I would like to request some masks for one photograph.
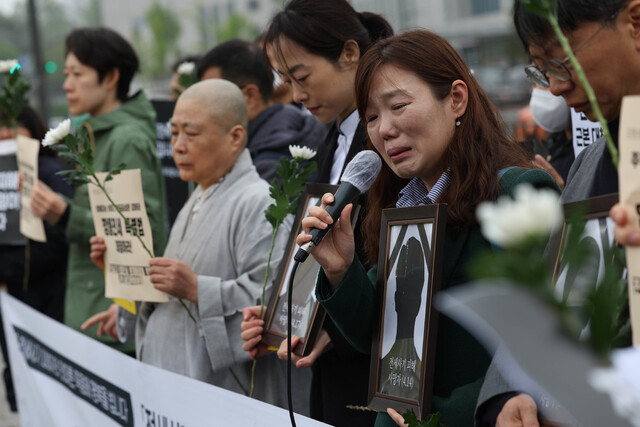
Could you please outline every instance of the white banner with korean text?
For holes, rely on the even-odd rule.
[[[290,424],[288,412],[283,409],[198,381],[142,363],[46,317],[5,293],[0,292],[0,303],[22,427],[61,426],[101,426],[166,427],[230,426],[280,427]],[[327,425],[296,414],[296,425],[313,427]]]
[[[593,143],[600,137],[603,135],[603,130],[599,122],[592,122],[582,113],[578,113],[571,107],[572,133],[572,138],[575,158],[586,148]]]

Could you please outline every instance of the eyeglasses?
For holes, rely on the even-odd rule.
[[[546,59],[543,63],[542,70],[534,65],[529,65],[525,67],[525,73],[530,80],[537,85],[544,88],[549,88],[550,84],[547,75],[547,73],[560,81],[565,82],[571,80],[572,75],[566,64],[569,60],[569,56],[567,56],[562,60],[555,58]],[[573,50],[575,55],[605,27],[604,25],[600,25],[600,27],[590,36],[586,39],[577,47]],[[610,17],[609,22],[613,21],[621,11],[626,7],[622,7],[615,12]]]

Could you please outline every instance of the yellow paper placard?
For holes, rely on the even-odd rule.
[[[136,308],[135,303],[136,302],[123,299],[112,299],[114,302],[124,309],[131,313],[135,315],[136,313]]]

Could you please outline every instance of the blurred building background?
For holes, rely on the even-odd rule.
[[[18,57],[33,87],[32,92],[35,107],[41,110],[36,94],[42,81],[45,85],[49,118],[67,116],[66,104],[62,88],[64,61],[64,36],[73,27],[103,25],[114,29],[130,40],[139,54],[142,64],[142,71],[134,83],[136,88],[144,88],[152,98],[168,98],[172,63],[183,55],[205,52],[217,43],[235,37],[254,39],[263,31],[271,16],[282,8],[283,0],[0,0],[0,59]],[[396,32],[420,27],[429,29],[447,38],[463,56],[486,91],[500,109],[506,121],[513,126],[515,119],[515,110],[528,103],[530,85],[523,72],[527,58],[513,28],[510,15],[514,0],[349,0],[357,10],[380,13],[390,21]],[[29,3],[33,4],[39,24],[43,69],[37,71],[32,51],[32,29],[29,25]]]

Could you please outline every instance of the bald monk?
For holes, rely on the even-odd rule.
[[[259,303],[271,239],[271,225],[265,220],[264,211],[271,202],[267,184],[256,172],[246,146],[247,107],[242,93],[238,87],[229,81],[214,79],[195,83],[179,96],[171,122],[173,156],[182,180],[197,182],[197,187],[180,212],[171,231],[164,257],[150,259],[149,275],[154,286],[170,295],[170,302],[161,304],[147,303],[139,304],[137,317],[117,307],[91,317],[83,327],[100,322],[100,329],[122,341],[135,339],[137,357],[143,362],[241,393],[243,389],[234,378],[235,373],[242,386],[249,389],[251,364],[247,351],[242,351],[241,334],[242,308]],[[285,407],[284,379],[275,354],[271,354],[257,365],[255,397],[266,402]],[[286,221],[276,241],[270,271],[275,272],[283,253],[292,221]],[[104,268],[103,257],[106,249],[103,238],[93,237],[91,257],[98,266]],[[182,299],[196,319],[192,320],[177,298]]]

